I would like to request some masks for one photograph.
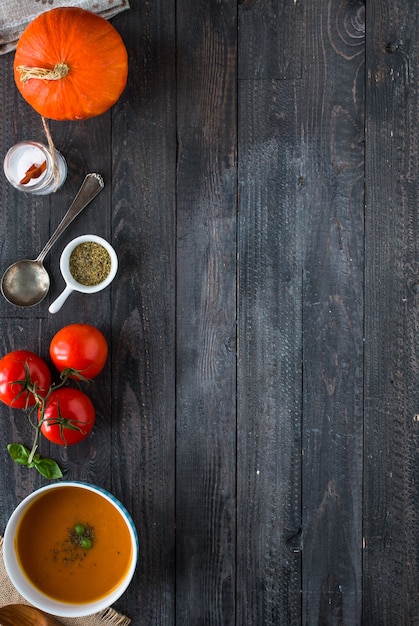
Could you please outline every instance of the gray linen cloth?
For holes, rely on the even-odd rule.
[[[21,34],[28,24],[40,14],[48,10],[62,6],[73,6],[87,9],[99,14],[104,18],[108,19],[121,12],[129,8],[129,0],[0,0],[0,54],[4,54],[15,49],[18,40]]]

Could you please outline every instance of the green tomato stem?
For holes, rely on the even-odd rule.
[[[47,400],[52,392],[66,385],[70,376],[77,376],[79,380],[89,382],[78,370],[70,369],[66,369],[61,372],[60,378],[60,382],[56,384],[54,383],[50,386],[45,397],[41,396],[38,392],[37,383],[33,383],[30,379],[29,367],[25,363],[26,380],[19,382],[25,383],[27,391],[35,397],[35,405],[29,412],[29,420],[35,431],[32,447],[26,463],[27,467],[37,466],[34,460],[39,444],[39,438],[42,425],[45,421],[51,421],[44,418]],[[57,465],[54,477],[61,477],[62,474]],[[38,414],[35,424],[31,419],[35,410]],[[71,423],[69,427],[75,430],[82,430],[75,424]],[[50,461],[56,465],[55,460],[54,462],[49,459],[44,459],[44,461]],[[62,417],[58,422],[65,421]],[[61,430],[64,426],[60,423]],[[41,471],[44,476],[45,472]],[[39,472],[41,468],[37,468]]]
[[[34,456],[38,447],[39,436],[40,430],[38,426],[35,429],[35,435],[31,451],[30,452],[28,459],[28,465],[30,465],[33,461]]]

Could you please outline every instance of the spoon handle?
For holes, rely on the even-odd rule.
[[[40,253],[36,260],[37,262],[41,263],[46,255],[57,240],[68,226],[75,218],[96,196],[104,187],[104,183],[102,177],[96,173],[89,173],[86,176],[81,186],[70,207],[53,234]]]

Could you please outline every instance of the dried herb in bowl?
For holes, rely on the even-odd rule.
[[[81,243],[75,247],[70,257],[69,264],[70,273],[77,282],[86,286],[94,286],[99,284],[104,281],[111,271],[111,258],[104,246],[96,242],[91,241],[87,241]]]

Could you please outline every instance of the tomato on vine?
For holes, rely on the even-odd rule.
[[[84,392],[67,386],[69,378],[88,381],[97,376],[105,365],[108,353],[108,347],[104,336],[100,330],[88,324],[71,324],[57,332],[50,345],[50,357],[60,373],[60,382],[51,383],[51,373],[45,362],[38,355],[26,350],[17,350],[8,354],[0,360],[0,401],[12,407],[29,409],[28,416],[35,433],[31,449],[20,443],[12,443],[7,446],[10,457],[17,463],[28,468],[35,468],[47,479],[62,478],[62,473],[58,464],[52,459],[42,457],[37,451],[41,434],[52,443],[64,446],[73,445],[83,440],[90,434],[95,422],[95,411],[92,401]]]
[[[36,395],[43,397],[47,396],[51,383],[51,373],[45,361],[33,352],[26,350],[16,350],[7,354],[0,359],[0,400],[7,405],[13,408],[26,408],[36,404]]]
[[[39,407],[38,412],[38,420],[41,432],[50,442],[64,446],[76,444],[85,439],[91,431],[95,422],[95,410],[92,402],[88,396],[80,390],[68,387],[63,387],[52,391],[46,399],[43,407]]]
[[[75,323],[64,327],[56,333],[51,342],[50,347],[50,355],[54,364],[60,372],[67,370],[76,370],[69,375],[73,378],[78,378],[93,379],[100,373],[105,365],[108,354],[108,348],[106,340],[102,332],[97,328],[89,324]],[[79,376],[77,372],[81,372]]]

